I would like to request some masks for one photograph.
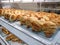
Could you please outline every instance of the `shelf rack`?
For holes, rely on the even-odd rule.
[[[35,35],[37,34],[30,32],[28,29],[21,27],[22,26],[18,23],[20,22],[9,22],[9,21],[5,19],[0,17],[0,25],[4,26],[7,30],[8,28],[8,32],[9,31],[20,39],[22,40],[29,45],[55,45],[56,42],[60,42],[60,32],[59,30],[57,34],[56,32],[56,34],[52,40],[48,40],[44,38],[40,37],[42,36]]]
[[[27,30],[26,30],[21,27],[15,25],[15,23],[9,23],[9,21],[7,21],[2,18],[0,18],[0,25],[4,26],[4,27],[10,31],[12,33],[25,42],[29,45],[42,45],[42,44],[46,45],[44,44],[49,45],[53,42],[47,41],[49,40],[43,39],[43,38],[36,35],[37,34],[32,33]]]

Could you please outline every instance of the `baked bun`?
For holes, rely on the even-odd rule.
[[[6,38],[7,41],[12,40],[10,41],[22,43],[22,40],[21,40],[14,35],[13,34],[9,34]]]
[[[46,29],[44,32],[45,36],[48,38],[50,38],[56,31],[56,29],[54,28],[52,29]]]
[[[12,21],[16,21],[17,17],[17,15],[15,14],[11,14],[9,18],[9,21],[14,22]]]
[[[0,16],[2,16],[2,9],[0,9]]]
[[[11,33],[7,30],[7,29],[3,27],[2,30],[3,33],[7,35]]]

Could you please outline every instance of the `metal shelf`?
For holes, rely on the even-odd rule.
[[[9,45],[7,41],[0,35],[1,40],[3,41],[5,45]]]
[[[40,9],[45,11],[46,10],[58,11],[60,11],[60,9],[54,8],[47,8],[41,7],[43,8],[38,8],[39,11]]]
[[[6,40],[6,38],[8,35],[7,35],[2,32],[2,29],[3,27],[0,27],[0,34],[1,36],[0,36],[1,39],[0,39],[0,41],[2,45],[8,45],[9,44],[9,45],[28,45],[25,42],[19,43],[19,42],[13,42],[14,41],[8,40],[6,42],[8,42],[8,44],[5,44],[5,42],[2,40],[2,38],[4,38],[4,40]],[[2,37],[2,38],[1,37]]]
[[[59,36],[60,37],[58,34],[57,36],[53,38],[54,40],[51,41],[41,37],[42,36],[39,36],[35,34],[24,28],[22,28],[18,23],[20,22],[13,22],[13,23],[8,21],[3,18],[0,18],[0,25],[4,26],[4,27],[10,31],[12,33],[25,42],[29,45],[51,45],[57,41],[55,40],[56,38],[58,39],[60,38],[57,38]],[[60,32],[59,33],[60,35]],[[54,42],[53,43],[53,41],[54,41]]]
[[[25,42],[30,45],[41,45],[39,44],[43,45],[41,44],[48,44],[46,45],[51,44],[50,42],[44,39],[43,38],[36,35],[20,27],[19,27],[12,23],[10,23],[7,21],[1,18],[0,19],[0,25],[1,25],[3,26],[7,29],[12,33]]]

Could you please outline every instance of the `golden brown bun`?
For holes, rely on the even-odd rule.
[[[4,17],[5,19],[9,20],[10,16],[10,14],[5,14]]]
[[[29,26],[27,25],[31,26],[34,31],[41,31],[41,26],[37,18],[35,17],[31,17],[27,20],[26,25]]]
[[[9,21],[16,21],[17,17],[17,15],[13,14],[11,14],[9,18]]]
[[[0,15],[3,16],[5,11],[5,9],[0,9]]]
[[[0,16],[2,16],[2,15],[1,12],[2,14],[2,9],[0,9]]]
[[[7,29],[3,27],[2,30],[3,33],[7,35],[11,33],[7,30]]]
[[[14,35],[13,34],[9,34],[6,38],[7,41],[12,40],[10,41],[22,43],[22,40],[21,40]]]
[[[13,39],[14,35],[13,34],[9,34],[6,38],[7,41]]]
[[[50,38],[56,31],[56,29],[46,29],[44,32],[45,36],[48,38]]]
[[[17,16],[17,20],[20,21],[20,17],[22,16],[18,15]]]

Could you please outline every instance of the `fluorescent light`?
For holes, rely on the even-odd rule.
[[[44,0],[34,0],[34,2],[44,2]]]
[[[22,2],[33,2],[33,0],[22,0]]]
[[[22,1],[20,0],[13,0],[16,1]]]
[[[10,2],[8,1],[0,1],[3,2]]]

